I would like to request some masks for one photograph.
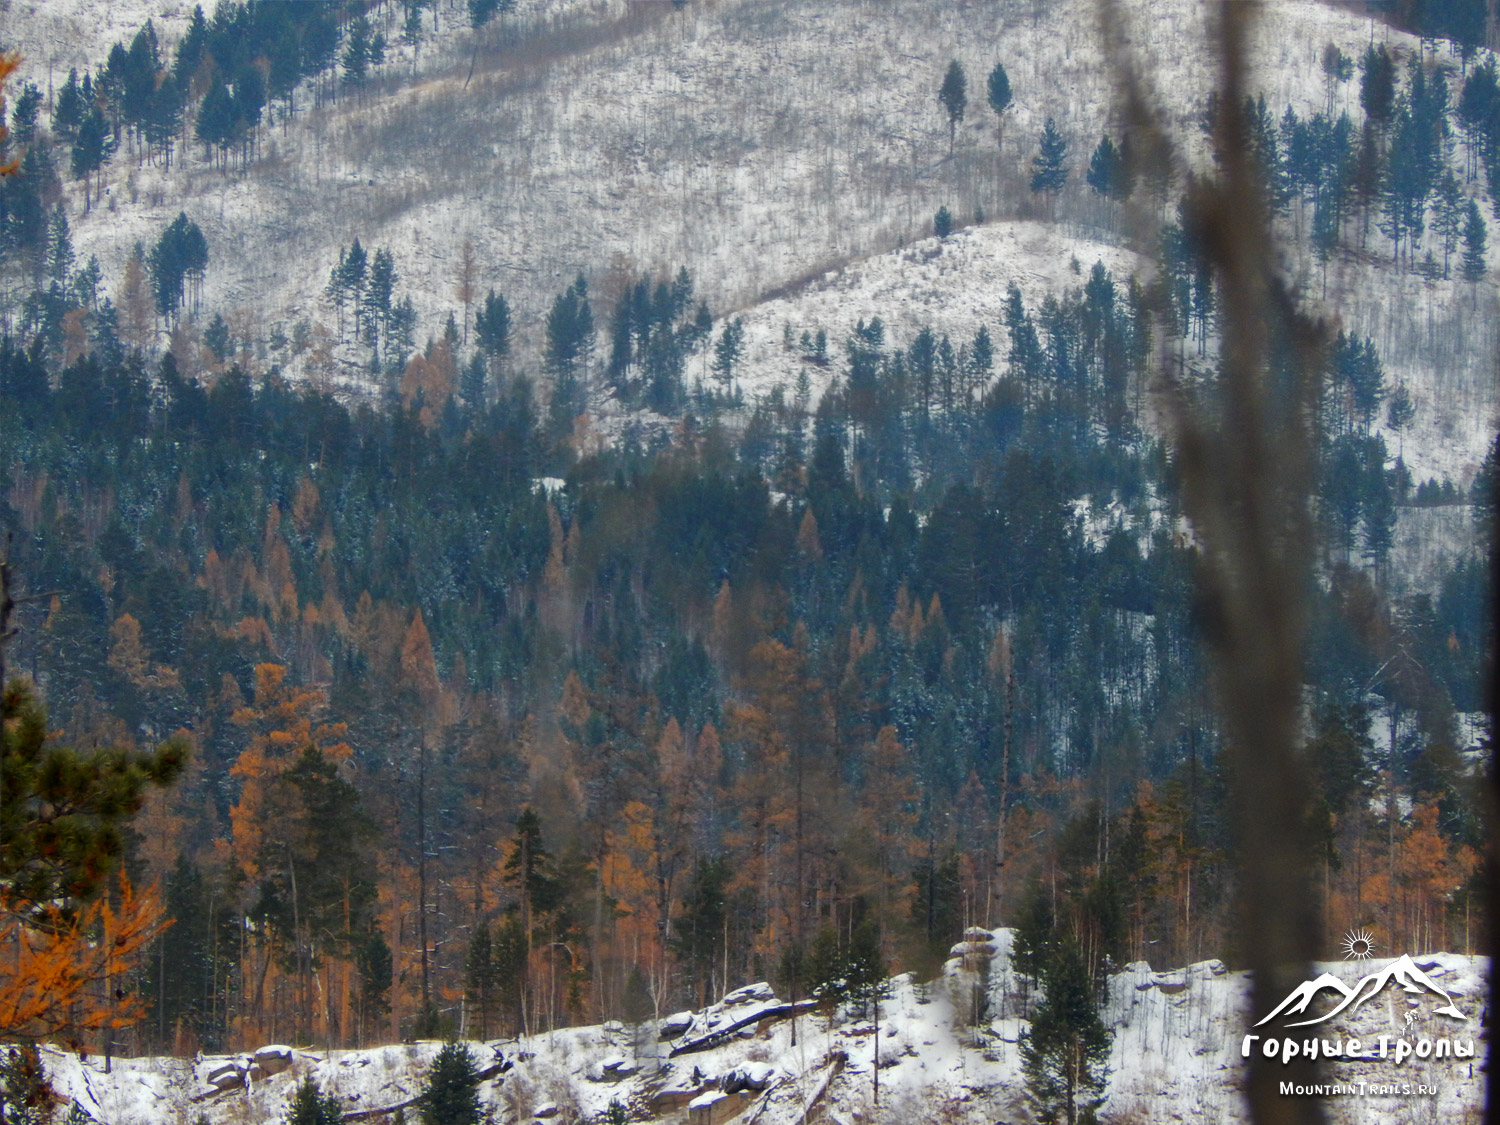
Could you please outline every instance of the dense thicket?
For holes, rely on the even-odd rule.
[[[186,211],[133,255],[110,302],[96,261],[77,266],[57,194],[57,158],[104,111],[141,159],[168,155],[186,120],[151,116],[166,96],[198,98],[192,126],[214,160],[249,159],[263,109],[340,63],[346,88],[359,88],[380,55],[369,27],[340,27],[328,5],[250,3],[195,17],[169,68],[147,27],[104,71],[63,85],[46,137],[24,92],[11,118],[22,171],[0,185],[0,251],[31,291],[15,335],[0,341],[0,518],[28,587],[58,594],[28,609],[13,651],[77,746],[151,741],[184,727],[197,749],[184,783],[141,815],[131,866],[161,879],[174,918],[136,985],[152,1004],[142,1043],[217,1046],[517,1029],[699,1000],[756,975],[820,995],[879,964],[930,967],[969,922],[1019,923],[1022,965],[1081,996],[1112,962],[1233,953],[1226,773],[1197,645],[1193,534],[1181,519],[1171,458],[1142,424],[1156,345],[1208,383],[1218,300],[1186,207],[1162,230],[1162,278],[1150,287],[1078,265],[1076,287],[1039,297],[1011,287],[1002,320],[957,340],[924,326],[898,340],[874,311],[841,341],[817,325],[786,327],[787,351],[836,378],[817,404],[804,382],[747,407],[734,388],[744,340],[738,320],[715,326],[686,269],[621,278],[606,300],[582,274],[553,300],[528,364],[505,297],[488,291],[470,345],[453,320],[422,349],[392,250],[342,247],[325,293],[339,332],[281,344],[314,378],[294,387],[258,360],[252,330],[194,302],[213,253]],[[1307,743],[1329,932],[1370,925],[1393,947],[1468,943],[1477,824],[1454,711],[1477,711],[1485,618],[1483,566],[1463,556],[1428,595],[1392,601],[1385,582],[1398,506],[1464,503],[1451,482],[1414,482],[1380,435],[1412,424],[1412,395],[1387,381],[1372,341],[1340,333],[1323,359],[1316,508],[1324,537],[1312,624]],[[1438,141],[1452,116],[1447,79],[1370,52],[1362,64],[1362,121],[1247,107],[1267,194],[1325,256],[1376,222],[1404,264],[1445,272],[1462,239],[1465,277],[1484,275],[1475,175],[1500,168],[1500,99],[1492,66],[1469,71],[1457,109],[1470,157],[1461,182]],[[1126,142],[1102,140],[1081,179],[1111,200],[1133,192]],[[368,401],[335,399],[325,379],[356,344],[382,389]],[[605,444],[590,434],[590,386],[649,416]],[[1056,1031],[1033,1042],[1038,1074],[1094,1034],[1058,1007]],[[1064,190],[1070,141],[1049,120],[1035,190]],[[997,66],[989,105],[1003,114],[1010,92]],[[962,85],[941,103],[962,118]],[[1083,1071],[1057,1080],[1087,1093]]]
[[[1084,945],[1096,960],[1162,942],[1177,957],[1199,952],[1225,922],[1223,778],[1193,634],[1191,541],[1180,530],[1170,463],[1134,423],[1150,319],[1143,296],[1095,267],[1081,288],[1033,309],[1013,290],[1002,361],[987,332],[958,346],[926,330],[899,344],[872,318],[842,344],[841,378],[811,420],[773,400],[732,431],[708,410],[645,448],[631,441],[583,458],[540,417],[529,376],[510,374],[492,404],[415,398],[378,410],[226,367],[206,384],[121,346],[55,365],[43,337],[0,345],[3,442],[12,483],[2,514],[27,581],[60,597],[32,614],[14,652],[76,738],[153,738],[187,725],[199,746],[193,777],[141,840],[187,923],[167,933],[176,972],[151,971],[157,1037],[183,1021],[211,1041],[284,1027],[347,1038],[459,1016],[441,998],[468,982],[476,1022],[551,1020],[618,1009],[633,969],[695,996],[775,965],[785,949],[880,904],[889,949],[917,962],[965,921],[1008,916],[1035,865],[1068,864],[1046,826],[1089,825],[1074,873],[1081,935],[1105,886],[1128,924]],[[1430,928],[1447,925],[1475,829],[1454,747],[1453,706],[1476,707],[1483,587],[1477,563],[1458,566],[1437,599],[1386,605],[1356,552],[1378,562],[1400,488],[1368,428],[1384,382],[1367,342],[1341,338],[1329,359],[1324,434],[1329,569],[1314,636],[1320,740],[1363,746],[1370,707],[1386,714],[1392,741],[1326,771],[1329,864],[1387,865],[1395,889],[1334,878],[1330,917]],[[1373,761],[1419,802],[1394,834],[1371,809]],[[1416,840],[1427,807],[1446,875],[1419,870],[1382,842]],[[327,959],[345,967],[320,1012],[307,982]],[[935,905],[951,856],[955,908]],[[475,964],[465,935],[483,932],[491,950]],[[566,487],[549,493],[532,482],[562,471]],[[1135,847],[1127,875],[1110,854]]]

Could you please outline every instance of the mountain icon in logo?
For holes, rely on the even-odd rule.
[[[1450,994],[1433,980],[1405,954],[1383,968],[1362,977],[1352,988],[1327,972],[1313,980],[1300,984],[1269,1014],[1255,1025],[1260,1026],[1281,1015],[1300,1015],[1306,1012],[1315,997],[1326,988],[1337,992],[1342,998],[1331,1011],[1320,1017],[1289,1023],[1288,1027],[1304,1026],[1324,1022],[1344,1012],[1358,1007],[1381,992],[1394,980],[1405,992],[1417,994],[1427,991],[1440,996],[1446,1003],[1433,1011],[1438,1014],[1461,1020],[1468,1019],[1456,1006]]]

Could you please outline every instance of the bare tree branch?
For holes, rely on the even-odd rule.
[[[1302,980],[1316,947],[1318,904],[1309,878],[1304,769],[1298,753],[1305,622],[1304,592],[1311,575],[1310,464],[1322,330],[1299,314],[1276,271],[1270,218],[1243,120],[1247,39],[1259,5],[1243,1],[1217,4],[1210,37],[1219,61],[1218,105],[1213,138],[1219,167],[1215,176],[1190,180],[1184,207],[1185,232],[1214,272],[1222,311],[1219,373],[1204,390],[1190,385],[1162,356],[1159,379],[1186,510],[1199,548],[1199,616],[1212,664],[1225,735],[1225,764],[1232,780],[1234,827],[1238,846],[1243,954],[1254,975],[1252,1024]],[[1151,175],[1174,179],[1182,166],[1142,69],[1121,50],[1116,53],[1117,90],[1130,131],[1131,160]],[[1311,1080],[1313,1064],[1300,1059],[1290,1065],[1251,1058],[1247,1094],[1253,1119],[1261,1125],[1317,1122],[1323,1117],[1316,1100],[1280,1097],[1277,1082]],[[1105,41],[1123,45],[1121,18],[1112,0],[1101,0]]]

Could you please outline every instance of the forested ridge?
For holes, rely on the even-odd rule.
[[[917,402],[895,413],[912,433],[885,441],[867,424],[847,460],[865,372],[878,399],[911,354],[882,344],[877,323],[845,347],[849,391],[823,400],[806,439],[796,410],[761,410],[741,432],[692,413],[659,449],[624,446],[577,459],[537,414],[529,379],[517,375],[491,408],[348,408],[313,390],[226,369],[208,388],[138,356],[78,359],[51,386],[42,349],[0,351],[11,481],[5,511],[15,565],[30,587],[59,593],[25,611],[11,660],[36,676],[66,737],[85,745],[159,738],[186,727],[196,748],[189,776],[137,821],[136,870],[163,878],[177,921],[141,978],[158,1038],[184,1018],[203,1038],[287,1033],[366,1039],[457,1016],[462,996],[494,989],[497,1019],[519,1019],[523,980],[533,1019],[583,1019],[617,1011],[637,970],[661,997],[700,999],[725,983],[773,971],[786,948],[875,913],[901,963],[930,964],[966,922],[1016,910],[1036,872],[1065,872],[1103,952],[1129,959],[1148,941],[1186,959],[1229,943],[1222,774],[1192,623],[1191,548],[1175,515],[1173,474],[1158,444],[1134,430],[1112,437],[1050,372],[1032,389],[1007,376],[970,408],[923,417]],[[1461,941],[1476,832],[1452,711],[1477,706],[1483,570],[1477,559],[1454,570],[1437,596],[1397,606],[1335,547],[1318,593],[1314,639],[1316,804],[1326,822],[1330,933],[1355,922],[1389,926],[1404,939]],[[1089,536],[1078,495],[1162,504],[1157,533],[1144,543],[1122,530]],[[469,957],[479,926],[500,937],[503,988]],[[328,1010],[306,1003],[314,971],[340,982]],[[1389,715],[1392,747],[1368,744],[1370,709]],[[1372,795],[1414,805],[1383,826]],[[912,485],[918,450],[947,471]],[[994,867],[1003,789],[1006,865]],[[550,492],[533,480],[562,471],[567,483]],[[1370,767],[1390,761],[1394,788]]]
[[[194,297],[216,254],[186,210],[134,254],[110,300],[96,263],[76,263],[52,161],[65,152],[83,183],[106,156],[105,132],[163,161],[186,126],[163,109],[168,91],[202,87],[195,134],[215,163],[253,163],[260,109],[310,77],[318,97],[359,89],[378,59],[370,27],[345,26],[341,77],[326,49],[253,97],[260,71],[207,60],[257,13],[326,7],[235,4],[179,44],[173,67],[145,31],[96,86],[87,75],[63,88],[45,139],[23,89],[9,119],[21,166],[0,201],[7,267],[29,285],[0,349],[1,519],[23,589],[49,595],[19,607],[6,659],[38,685],[59,743],[149,746],[179,731],[193,749],[182,776],[135,817],[123,867],[137,885],[160,884],[168,927],[121,986],[141,1007],[120,1045],[140,1052],[506,1033],[701,1004],[748,980],[770,977],[795,997],[860,957],[930,975],[968,924],[1018,924],[1037,971],[1056,934],[1067,935],[1094,987],[1112,965],[1235,956],[1234,844],[1194,589],[1195,549],[1171,455],[1152,422],[1151,366],[1162,351],[1212,388],[1216,292],[1173,184],[1133,184],[1114,140],[1096,147],[1086,179],[1100,206],[1159,192],[1162,276],[1151,283],[1078,262],[1063,293],[1009,292],[1004,319],[959,340],[927,327],[898,340],[873,307],[844,340],[786,325],[784,351],[833,383],[815,402],[806,379],[750,403],[736,390],[744,330],[712,312],[677,262],[618,279],[607,297],[580,274],[526,342],[503,295],[470,279],[444,324],[419,325],[388,247],[343,246],[325,291],[334,338],[269,341]],[[1327,940],[1363,926],[1391,949],[1479,945],[1477,780],[1456,714],[1480,711],[1486,574],[1478,553],[1461,553],[1432,590],[1394,599],[1387,569],[1400,507],[1472,504],[1476,544],[1494,520],[1493,450],[1473,489],[1412,478],[1383,435],[1402,436],[1415,408],[1365,338],[1339,332],[1322,358],[1306,744]],[[1445,74],[1370,49],[1364,121],[1246,106],[1269,199],[1324,259],[1385,234],[1402,269],[1485,277],[1481,174],[1500,168],[1500,101],[1493,65],[1463,62],[1463,98],[1453,111]],[[380,390],[360,398],[285,378],[276,357],[354,347]],[[1067,144],[1049,120],[1031,184],[1044,206],[1067,178]],[[589,411],[598,394],[672,422],[596,434]],[[1433,147],[1455,115],[1466,144]],[[950,116],[965,94],[947,79],[939,98]],[[1330,85],[1349,80],[1355,61],[1331,59]]]

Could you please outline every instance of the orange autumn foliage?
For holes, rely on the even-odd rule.
[[[303,751],[314,745],[332,762],[344,761],[353,751],[343,740],[348,726],[342,722],[326,723],[320,721],[328,703],[321,688],[296,686],[286,682],[287,667],[265,662],[257,666],[254,702],[235,711],[231,721],[254,732],[254,736],[231,770],[231,775],[242,780],[240,798],[231,811],[235,852],[245,874],[252,879],[258,875],[258,856],[266,830],[276,831],[276,825],[266,823],[272,812],[267,794],[274,780],[292,766]]]
[[[70,1037],[94,1030],[130,1026],[144,1017],[145,1005],[141,995],[113,991],[112,982],[134,972],[146,950],[166,925],[160,891],[154,886],[138,892],[122,874],[119,881],[117,907],[105,895],[84,905],[71,917],[59,906],[50,907],[40,924],[28,924],[9,914],[0,925],[0,1037]]]
[[[14,53],[0,55],[0,111],[4,106],[3,88],[6,80],[19,66],[21,60],[19,55]],[[0,177],[11,175],[17,171],[20,165],[20,159],[18,158],[0,166]],[[8,131],[3,123],[3,113],[0,113],[0,144],[8,137]]]

